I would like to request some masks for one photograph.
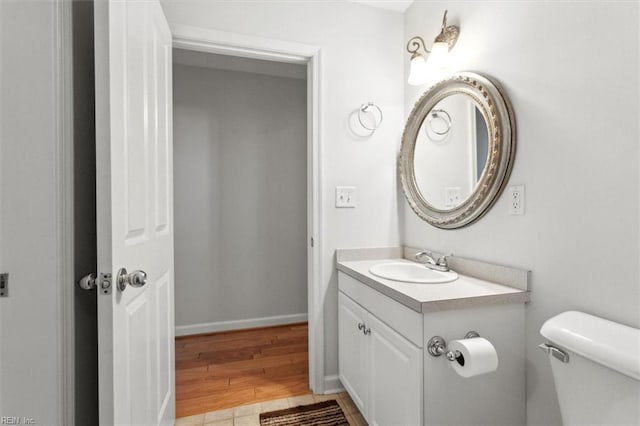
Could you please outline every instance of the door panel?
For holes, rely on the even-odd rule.
[[[137,425],[148,424],[148,419],[147,415],[150,411],[150,394],[136,394],[136,391],[150,388],[150,366],[148,362],[150,351],[150,305],[147,291],[131,302],[125,309],[127,317],[122,331],[126,337],[122,361],[126,363],[125,371],[127,372],[123,389],[125,392],[121,395],[127,399],[122,402],[129,408],[132,423]]]
[[[155,189],[155,214],[154,223],[156,232],[165,235],[170,231],[169,224],[170,211],[172,207],[169,198],[172,174],[171,169],[172,117],[172,74],[171,45],[161,44],[161,34],[154,30],[154,81],[156,101],[154,105],[156,106],[153,117],[155,123],[152,127],[156,133],[156,137],[152,139],[155,143],[155,175],[154,179]]]
[[[174,304],[172,180],[171,35],[158,0],[137,1],[101,0],[95,3],[97,196],[98,266],[100,273],[112,273],[112,293],[98,295],[99,327],[99,381],[100,421],[102,425],[121,424],[172,424],[174,413]],[[121,268],[146,271],[146,284],[140,287],[128,286],[122,291],[117,288],[117,272]]]
[[[156,372],[157,376],[156,397],[156,411],[158,414],[157,422],[162,424],[162,420],[165,416],[167,409],[172,401],[173,389],[174,366],[171,355],[174,349],[173,340],[174,339],[173,332],[174,328],[173,319],[170,315],[163,316],[165,312],[171,312],[173,304],[173,296],[170,275],[168,270],[158,281],[156,303],[156,323],[157,327],[155,335],[156,339],[155,346],[155,351],[157,358],[157,365]]]
[[[145,45],[148,34],[147,23],[148,23],[147,10],[143,5],[122,2],[122,12],[121,22],[114,22],[116,27],[123,30],[124,37],[115,36],[121,43],[121,50],[113,53],[122,57],[113,59],[120,61],[122,68],[114,71],[122,72],[124,96],[123,108],[117,112],[124,128],[122,134],[123,150],[121,159],[124,164],[124,199],[126,240],[127,244],[133,244],[146,240],[148,201],[148,152],[149,144],[148,109],[150,105],[147,91],[148,79],[148,64],[149,56]],[[110,3],[116,13],[116,3]]]

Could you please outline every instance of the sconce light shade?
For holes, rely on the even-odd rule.
[[[447,70],[449,67],[449,45],[445,42],[435,42],[432,46],[430,55],[428,59],[429,63],[429,66],[434,68],[438,70]]]
[[[428,73],[427,63],[424,57],[418,54],[413,57],[410,62],[410,71],[408,79],[408,84],[417,86],[426,83],[429,74]]]

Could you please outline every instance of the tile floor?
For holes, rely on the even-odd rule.
[[[347,393],[341,393],[326,395],[314,395],[310,394],[299,396],[279,399],[246,405],[180,418],[176,420],[175,426],[259,426],[259,413],[266,412],[287,408],[333,399],[337,400],[350,424],[354,426],[367,426],[366,422]]]

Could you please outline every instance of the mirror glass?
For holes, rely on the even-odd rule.
[[[488,133],[486,121],[481,111],[472,98],[462,94],[454,94],[444,98],[428,111],[418,131],[414,154],[414,169],[417,188],[424,199],[435,208],[443,210],[457,207],[470,197],[475,190],[487,163],[488,145]]]
[[[516,140],[515,117],[508,98],[496,82],[486,76],[470,72],[459,72],[435,84],[424,92],[416,103],[407,120],[403,134],[399,159],[399,173],[403,191],[409,205],[418,216],[434,226],[445,229],[453,229],[467,226],[482,217],[496,201],[506,184],[514,161]]]

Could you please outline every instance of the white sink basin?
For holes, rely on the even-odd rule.
[[[435,284],[451,282],[458,278],[458,273],[451,271],[443,272],[432,270],[421,264],[416,263],[396,262],[375,265],[370,268],[370,273],[379,277],[395,281],[425,284]]]

